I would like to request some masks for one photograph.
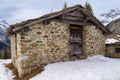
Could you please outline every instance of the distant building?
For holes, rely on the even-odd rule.
[[[107,50],[106,56],[109,57],[116,58],[120,58],[120,41],[115,39],[106,39],[110,41],[107,43],[106,44],[106,52]]]
[[[7,48],[0,49],[0,59],[10,59],[11,57],[11,52],[10,47],[5,47]]]
[[[0,41],[0,59],[10,59],[11,57],[11,53],[10,44],[10,40],[5,37],[3,37],[7,34],[2,34],[5,35],[0,38],[1,40]],[[1,37],[1,33],[0,35]],[[1,38],[2,38],[3,39],[1,39]],[[6,39],[5,40],[5,38],[6,38]]]
[[[107,51],[106,56],[111,57],[120,58],[120,18],[119,18],[115,20],[114,20],[111,22],[106,26],[113,34],[109,35],[110,38],[107,39],[106,46],[107,50],[105,51]]]
[[[56,62],[66,61],[84,58],[88,56],[90,56],[100,54],[105,55],[106,48],[105,43],[105,35],[110,33],[109,32],[93,15],[92,15],[84,8],[80,5],[75,5],[75,6],[64,9],[60,11],[45,15],[39,18],[35,19],[28,20],[20,23],[14,24],[16,25],[11,25],[7,32],[8,36],[9,34],[11,38],[11,46],[12,62],[17,69],[18,71],[19,77],[23,77],[25,74],[29,73],[33,70],[45,64]]]

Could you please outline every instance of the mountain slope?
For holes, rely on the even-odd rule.
[[[114,20],[106,26],[108,29],[114,33],[120,34],[120,18],[119,18],[115,20]]]
[[[5,21],[1,21],[0,24],[0,50],[6,47],[10,47],[10,40],[8,36],[6,34],[6,30],[8,27],[7,23]]]
[[[112,21],[116,19],[120,18],[120,8],[115,8],[117,9],[112,9],[108,12],[106,13],[102,13],[100,16],[100,21],[105,25],[106,25]]]
[[[9,27],[4,23],[0,22],[0,58],[5,58],[3,59],[8,58],[10,58],[10,39],[6,34],[6,29]]]

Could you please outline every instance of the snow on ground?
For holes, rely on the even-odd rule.
[[[10,58],[9,60],[6,60],[0,59],[0,80],[12,80],[12,76],[13,78],[12,74],[13,73],[5,68],[5,64],[10,63],[11,62]]]
[[[110,39],[106,39],[105,43],[108,44],[112,44],[118,42],[119,42],[119,40],[112,38],[108,38]]]
[[[65,62],[61,62],[47,65],[45,68],[45,70],[41,73],[30,79],[31,80],[120,80],[120,59],[107,58],[99,55],[98,56],[88,57],[87,59],[75,61]]]
[[[81,60],[72,61],[64,62],[60,62],[52,64],[50,64],[46,66],[44,71],[41,73],[30,79],[31,80],[120,80],[120,59],[110,58],[104,57],[100,55],[95,55],[97,56],[88,57],[87,59]],[[13,77],[11,72],[5,68],[4,64],[10,63],[12,61],[10,60],[0,60],[0,80],[12,80]]]

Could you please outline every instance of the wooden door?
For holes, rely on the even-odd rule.
[[[83,49],[82,46],[83,48],[82,39],[82,35],[83,37],[82,31],[82,27],[71,27],[70,30],[70,55],[73,56],[79,57],[79,56],[83,54]]]

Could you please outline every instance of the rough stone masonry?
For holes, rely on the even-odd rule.
[[[50,24],[44,25],[46,24],[41,23],[30,26],[27,31],[25,30],[24,29],[19,32],[15,34],[11,35],[11,41],[12,61],[15,66],[18,70],[18,73],[20,77],[22,77],[26,74],[31,72],[33,70],[45,64],[54,63],[52,62],[69,61],[70,59],[69,55],[70,49],[70,41],[69,43],[70,35],[70,31],[69,26],[68,24],[59,22],[51,21]],[[84,56],[90,56],[96,54],[103,54],[104,56],[105,50],[105,44],[104,42],[105,38],[101,30],[92,25],[87,25],[89,26],[83,26],[83,50]]]

